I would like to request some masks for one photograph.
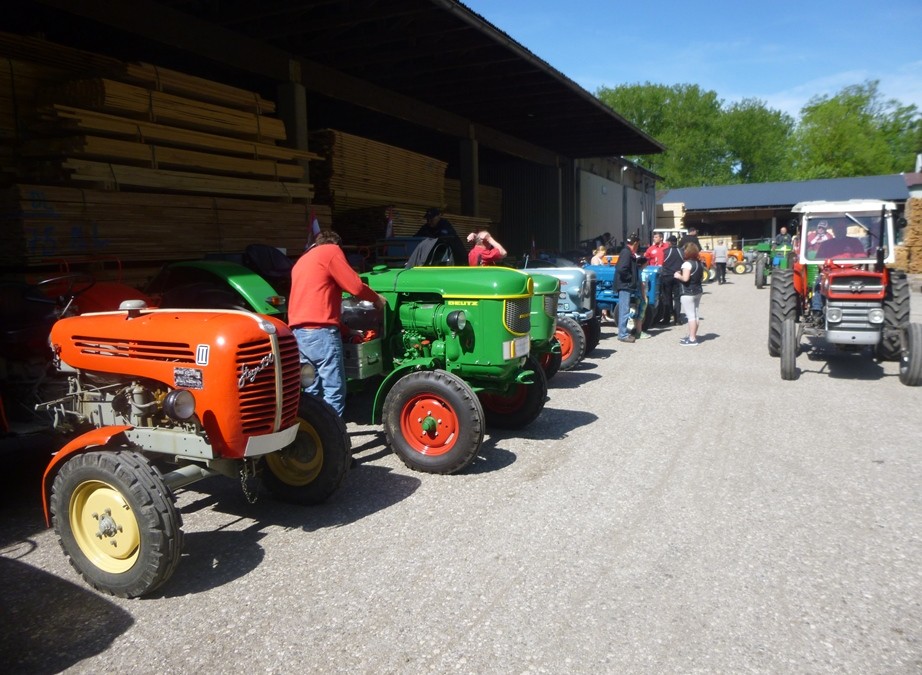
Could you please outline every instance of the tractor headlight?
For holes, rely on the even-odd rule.
[[[833,307],[828,307],[826,310],[826,318],[829,323],[837,323],[841,322],[843,317],[843,313],[841,308]]]
[[[301,365],[300,374],[300,379],[301,387],[305,388],[313,384],[316,378],[316,369],[314,365],[308,362]]]
[[[177,389],[169,392],[164,399],[163,404],[163,410],[169,417],[177,421],[185,421],[191,418],[195,412],[195,399],[192,393],[185,389]]]
[[[884,323],[884,312],[882,308],[874,308],[869,310],[868,315],[868,319],[870,323],[875,324],[880,324]]]
[[[270,335],[274,335],[276,332],[275,326],[272,322],[265,319],[259,319],[258,323],[259,323],[260,328]]]
[[[446,318],[446,322],[448,326],[452,331],[457,332],[463,331],[467,324],[466,313],[462,310],[456,310],[449,313]]]

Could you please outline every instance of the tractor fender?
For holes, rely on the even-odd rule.
[[[375,424],[381,423],[383,410],[384,401],[389,391],[399,379],[409,372],[438,369],[440,365],[438,360],[434,358],[427,359],[414,359],[412,362],[401,365],[390,372],[384,379],[380,385],[376,393],[372,413],[372,423]]]
[[[115,425],[93,429],[73,439],[61,448],[54,456],[44,472],[42,484],[42,500],[46,526],[51,527],[49,504],[51,484],[60,466],[73,455],[86,451],[88,448],[105,446],[114,438],[133,428],[129,425]]]

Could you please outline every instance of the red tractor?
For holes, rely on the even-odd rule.
[[[781,378],[791,381],[797,377],[796,359],[802,338],[809,338],[813,347],[831,347],[838,351],[861,352],[872,350],[877,359],[899,361],[899,379],[907,386],[922,386],[922,325],[910,323],[910,295],[906,274],[886,267],[894,261],[894,223],[896,208],[893,203],[874,200],[850,200],[840,202],[815,201],[796,204],[792,212],[801,214],[794,226],[799,228],[789,263],[772,272],[771,283],[768,349],[771,356],[780,357]]]
[[[126,299],[118,310],[67,316],[93,284],[77,275],[55,281],[64,287],[66,310],[40,338],[41,329],[28,334],[43,344],[47,358],[26,368],[16,363],[17,351],[5,348],[3,363],[7,370],[25,375],[18,393],[10,380],[4,381],[3,401],[20,401],[26,388],[43,402],[31,406],[36,418],[7,417],[4,439],[21,439],[44,427],[53,429],[56,451],[44,474],[42,490],[46,521],[54,526],[63,549],[74,567],[96,589],[125,598],[147,594],[169,579],[179,562],[182,545],[181,515],[174,506],[173,490],[204,478],[220,474],[240,481],[247,499],[256,500],[256,477],[278,498],[300,504],[320,503],[336,490],[350,466],[350,444],[343,422],[323,401],[301,394],[301,369],[296,341],[287,326],[278,320],[243,311],[148,309],[143,299]],[[38,287],[25,287],[19,297],[24,303],[48,306]],[[7,300],[18,296],[6,287]]]

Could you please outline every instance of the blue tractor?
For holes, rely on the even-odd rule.
[[[647,303],[644,316],[639,318],[642,322],[641,326],[645,330],[661,319],[665,308],[659,290],[659,279],[661,267],[657,266],[646,266],[641,269],[641,277],[647,296]],[[614,288],[616,267],[613,263],[609,265],[588,265],[583,269],[593,272],[597,280],[596,291],[596,303],[600,312],[607,309],[612,316],[617,316],[618,293]],[[643,300],[639,291],[632,295],[631,302],[633,321],[637,321],[638,310]],[[633,330],[635,323],[629,323],[629,330]]]

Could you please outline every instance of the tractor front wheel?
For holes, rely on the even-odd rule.
[[[754,277],[755,287],[758,289],[762,289],[765,285],[765,275],[766,259],[764,254],[757,257],[754,264]]]
[[[437,370],[409,373],[396,382],[386,396],[383,408],[384,429],[387,442],[405,465],[414,470],[427,473],[450,474],[465,468],[474,458],[482,444],[484,433],[484,412],[480,401],[465,381],[445,371]]]
[[[781,376],[783,380],[795,380],[797,376],[796,359],[798,350],[797,331],[797,326],[794,318],[786,318],[782,324],[781,337],[781,357],[780,362]]]
[[[93,588],[115,596],[129,598],[149,593],[168,580],[179,563],[182,545],[181,515],[176,510],[170,490],[166,487],[158,470],[139,453],[127,450],[108,452],[89,452],[76,455],[63,464],[53,482],[50,503],[53,525],[62,548],[73,566]]]
[[[599,344],[601,337],[601,316],[597,315],[581,326],[583,328],[586,346],[585,345],[584,357],[590,355]]]
[[[571,370],[584,358],[586,347],[586,337],[580,324],[571,316],[558,317],[555,335],[561,346],[561,361],[560,370],[566,371]]]
[[[345,424],[328,403],[309,394],[303,394],[299,404],[298,417],[299,429],[293,444],[263,457],[261,481],[275,497],[283,501],[303,505],[321,504],[337,490],[347,472],[351,461],[351,445]]]
[[[899,377],[902,384],[909,386],[922,386],[922,324],[910,323],[903,327],[903,336],[904,346],[901,353],[899,371]]]
[[[484,392],[479,393],[479,397],[489,426],[505,429],[521,429],[535,420],[543,409],[547,398],[547,382],[543,372],[536,360],[531,356],[526,359],[524,369],[534,371],[532,384],[519,383],[513,386],[510,394],[506,395]]]

